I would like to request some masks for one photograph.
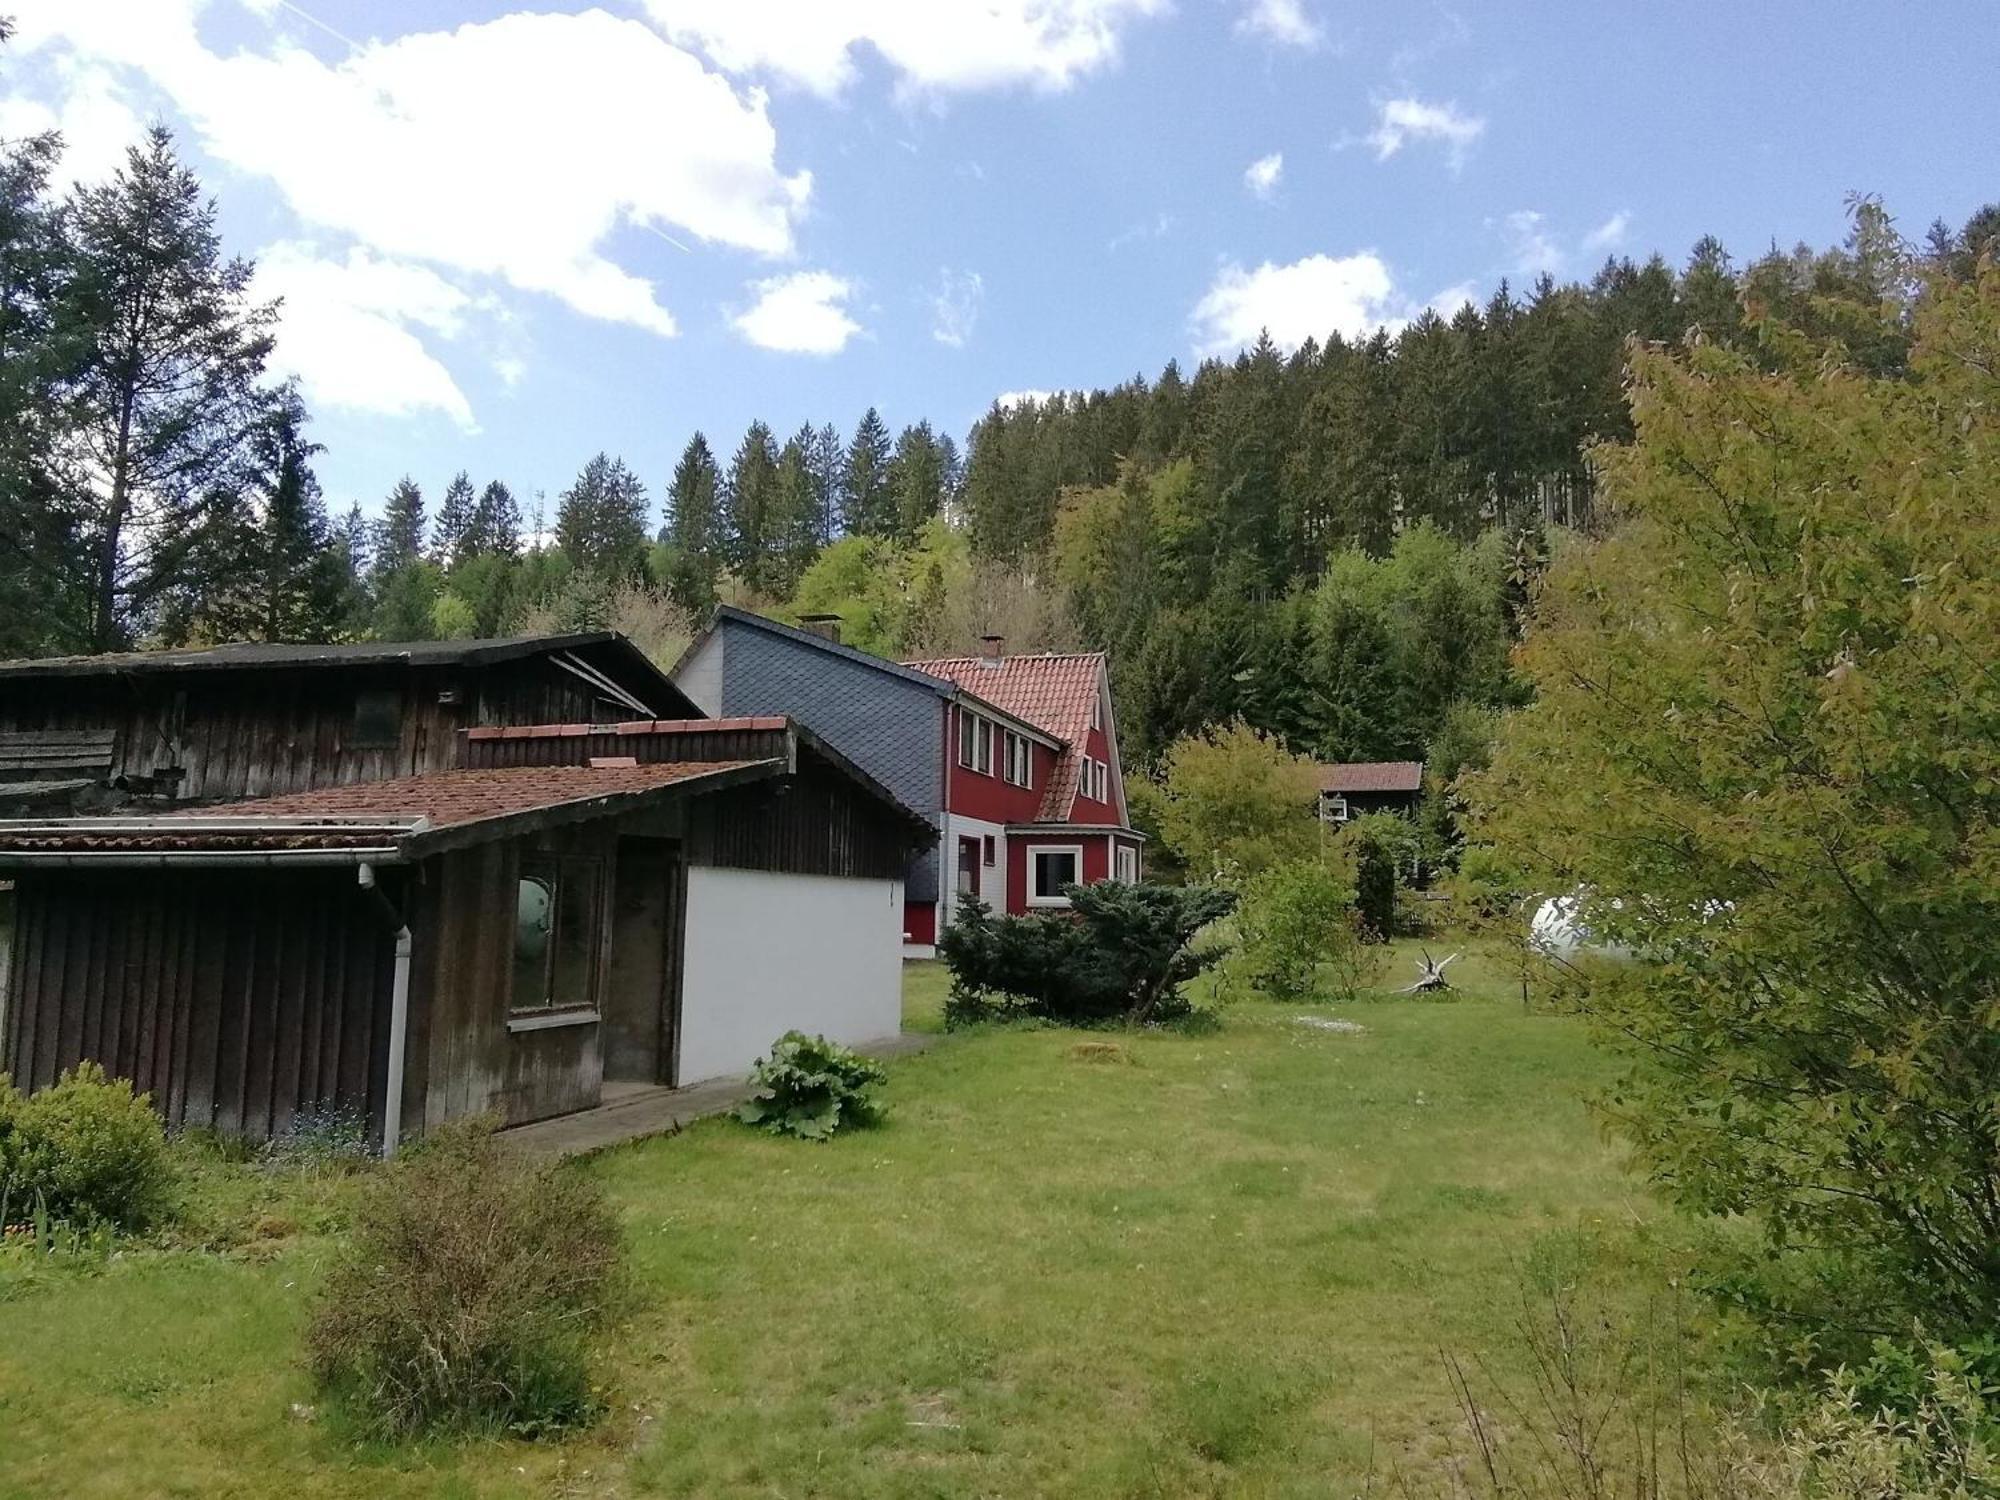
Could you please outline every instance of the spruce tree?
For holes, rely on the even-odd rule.
[[[557,544],[576,568],[609,583],[636,576],[643,567],[647,530],[648,501],[643,485],[622,461],[600,452],[588,462],[574,483],[560,498],[556,526]]]
[[[876,409],[871,406],[861,419],[846,450],[841,472],[844,531],[851,535],[888,536],[894,533],[896,519],[888,472],[891,450],[889,434]]]
[[[471,527],[472,549],[476,554],[515,558],[520,550],[521,515],[518,504],[510,489],[503,481],[496,479],[489,482],[481,492],[475,508]]]
[[[900,433],[888,469],[889,502],[893,516],[893,534],[904,539],[913,538],[928,520],[939,513],[943,506],[945,486],[944,459],[928,421],[921,421]]]
[[[475,515],[477,504],[474,488],[465,470],[460,470],[448,484],[434,522],[431,543],[434,558],[441,567],[450,568],[460,564],[477,550],[475,538]]]
[[[771,587],[788,595],[820,549],[819,528],[823,510],[811,466],[807,444],[812,440],[811,427],[786,442],[779,455],[774,481],[774,499],[771,530],[772,546]]]
[[[427,522],[421,488],[406,474],[393,488],[385,503],[383,514],[374,531],[370,550],[372,563],[371,576],[378,584],[396,571],[420,560],[424,554]]]
[[[661,537],[670,550],[662,582],[670,597],[690,611],[702,612],[714,605],[716,580],[719,572],[720,493],[721,481],[714,456],[702,433],[693,434],[674,469],[669,488]]]
[[[212,590],[218,579],[189,579],[186,569],[196,557],[215,567],[235,564],[224,549],[204,547],[218,523],[215,499],[239,488],[255,431],[266,415],[260,380],[271,347],[275,308],[250,300],[251,263],[222,258],[215,206],[174,153],[169,132],[156,126],[105,185],[78,189],[63,213],[77,270],[65,311],[88,336],[88,356],[78,374],[61,441],[62,503],[74,508],[88,552],[91,645],[104,651],[129,642],[170,589]]]
[[[345,552],[334,543],[311,458],[324,449],[304,437],[305,411],[296,389],[288,385],[279,392],[264,426],[257,434],[255,482],[261,504],[261,524],[254,535],[252,554],[256,570],[256,633],[265,641],[324,641],[336,638],[341,626],[348,582]]]
[[[838,429],[833,423],[826,423],[817,430],[806,444],[808,467],[821,507],[818,541],[823,546],[834,540],[840,533],[846,505],[844,482],[844,450]]]
[[[777,507],[777,454],[771,429],[761,421],[753,421],[733,458],[723,493],[727,554],[739,574],[754,591],[771,587],[771,558],[774,547],[773,524]]]

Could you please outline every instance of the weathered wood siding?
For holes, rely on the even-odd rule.
[[[790,873],[871,878],[902,878],[911,848],[908,826],[846,776],[802,753],[799,773],[791,778],[748,785],[690,799],[686,815],[686,857],[690,864]]]
[[[596,1105],[602,1087],[601,1021],[510,1033],[516,892],[523,854],[533,849],[601,857],[603,864],[596,1002],[600,1009],[609,965],[606,940],[613,899],[617,826],[612,819],[518,840],[500,841],[443,854],[420,864],[403,897],[413,936],[409,1049],[406,1055],[403,1120],[412,1132],[471,1115],[493,1113],[509,1126]]]
[[[114,736],[109,779],[167,793],[181,803],[239,800],[449,768],[457,763],[457,731],[470,724],[517,724],[589,720],[604,708],[591,686],[538,657],[476,667],[339,666],[10,680],[0,684],[0,733],[60,730],[110,730]],[[393,692],[400,709],[399,733],[394,744],[352,744],[357,694]]]
[[[85,1058],[144,1089],[170,1124],[208,1127],[257,1139],[286,1133],[300,1116],[336,1108],[367,1113],[386,1075],[387,1011],[393,960],[392,938],[348,871],[38,873],[17,880],[5,1009],[0,1018],[0,1067],[26,1089],[42,1088]]]
[[[691,796],[684,805],[688,863],[805,874],[826,874],[871,878],[902,877],[913,845],[909,823],[806,745],[797,748],[798,774],[736,789]],[[464,765],[475,767],[579,764],[595,757],[631,757],[642,763],[779,759],[792,754],[792,737],[783,729],[620,734],[608,728],[588,735],[461,739]]]

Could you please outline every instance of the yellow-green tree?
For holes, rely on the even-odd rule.
[[[1880,1331],[1919,1315],[1940,1333],[1988,1327],[2000,1296],[2000,558],[2000,274],[1989,263],[1972,282],[1937,282],[1907,314],[1894,305],[1821,309],[1817,328],[1848,329],[1871,352],[1908,317],[1915,344],[1907,371],[1877,376],[1829,337],[1768,325],[1756,357],[1713,346],[1633,350],[1630,387],[1637,441],[1600,455],[1609,533],[1557,560],[1541,589],[1519,660],[1538,696],[1512,720],[1474,798],[1486,832],[1547,890],[1583,890],[1589,926],[1649,958],[1594,986],[1589,1005],[1641,1060],[1608,1102],[1660,1184],[1695,1209],[1756,1216],[1773,1248],[1810,1247],[1812,1298],[1845,1302],[1843,1326]]]
[[[1313,762],[1288,752],[1280,742],[1240,723],[1176,741],[1164,754],[1157,797],[1146,798],[1161,835],[1194,878],[1248,879],[1279,863],[1311,856],[1320,847],[1322,836],[1316,814],[1317,776]]]

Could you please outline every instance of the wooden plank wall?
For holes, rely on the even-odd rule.
[[[172,766],[184,768],[174,800],[192,802],[237,800],[449,768],[458,763],[457,730],[470,723],[586,722],[605,707],[588,685],[538,657],[472,669],[368,666],[17,680],[0,685],[0,732],[110,730],[116,736],[109,777],[143,781]],[[397,691],[402,704],[400,739],[392,746],[348,746],[357,692],[385,689]],[[461,697],[454,705],[437,701],[449,689]]]
[[[476,738],[460,735],[461,764],[471,769],[585,764],[594,757],[630,757],[642,764],[784,759],[791,755],[791,735],[784,729],[745,730],[700,730],[661,733],[620,734],[611,732],[566,736]]]
[[[146,1092],[171,1126],[202,1126],[259,1139],[284,1134],[300,1115],[335,1108],[368,1112],[386,1073],[387,1008],[393,960],[391,935],[346,871],[247,872],[187,871],[34,874],[18,877],[0,1066],[26,1088],[44,1087],[81,1060],[93,1059]]]
[[[597,855],[603,860],[602,920],[613,910],[617,827],[612,819],[544,833],[529,841],[496,841],[424,860],[406,898],[414,939],[411,1022],[404,1109],[406,1129],[431,1129],[451,1119],[491,1112],[511,1126],[598,1103],[603,1074],[597,1024],[510,1033],[514,925],[521,854],[529,844],[555,852]],[[596,979],[600,1004],[608,965],[601,954]]]
[[[906,825],[842,773],[802,752],[800,773],[784,780],[751,784],[689,799],[686,816],[686,855],[690,864],[796,873],[871,878],[902,878],[911,852]]]

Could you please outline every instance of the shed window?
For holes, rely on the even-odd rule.
[[[1070,903],[1064,887],[1081,883],[1081,846],[1047,847],[1036,847],[1031,851],[1029,905],[1065,906]]]
[[[512,1007],[516,1010],[588,1008],[595,1004],[595,981],[600,919],[601,863],[593,858],[536,856],[524,860],[518,884],[514,939]]]
[[[346,744],[349,749],[394,748],[400,743],[402,726],[402,699],[399,691],[392,689],[368,689],[356,693]]]

